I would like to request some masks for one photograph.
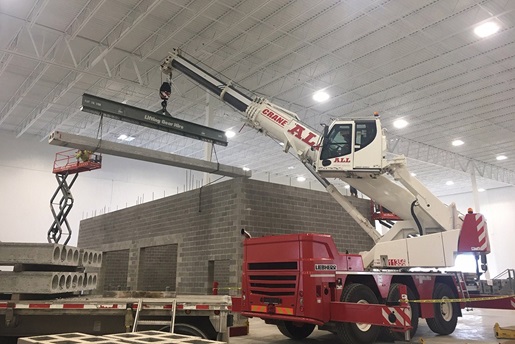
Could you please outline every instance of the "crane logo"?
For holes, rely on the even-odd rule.
[[[336,271],[337,269],[337,265],[335,264],[315,264],[315,270],[322,271]]]
[[[284,118],[278,114],[267,108],[265,108],[262,112],[262,114],[276,123],[282,127],[283,127],[288,123],[287,119]]]
[[[308,134],[304,137],[304,132],[306,128],[297,123],[296,123],[294,127],[293,128],[288,130],[288,132],[305,143],[313,147],[316,143],[317,142],[312,140],[314,139],[318,139],[318,136],[314,133],[308,130],[307,129]]]

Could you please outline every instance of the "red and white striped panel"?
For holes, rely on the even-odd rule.
[[[391,323],[390,322],[389,318],[390,314],[394,314],[396,319],[394,323],[396,327],[402,327],[411,325],[411,308],[408,307],[395,309],[396,308],[390,307],[386,307],[382,309],[382,315],[385,320],[389,323]]]
[[[89,304],[79,303],[81,304],[65,303],[58,304],[52,303],[0,303],[0,309],[4,308],[27,309],[125,309],[127,304]]]
[[[126,303],[118,304],[106,304],[84,303],[4,303],[0,303],[0,309],[10,308],[21,309],[124,309],[128,306]],[[229,309],[226,307],[222,307],[218,305],[200,304],[178,304],[176,307],[177,310],[222,310]],[[171,309],[173,305],[169,304],[143,304],[143,309]],[[137,310],[137,304],[133,303],[132,308]]]
[[[488,246],[487,227],[487,225],[482,214],[475,214],[476,223],[476,227],[478,234],[479,246],[481,251],[483,251],[487,250]]]

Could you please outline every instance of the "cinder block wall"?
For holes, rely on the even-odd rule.
[[[159,289],[159,284],[146,283],[148,264],[156,264],[160,269],[153,269],[154,278],[173,284],[172,269],[174,257],[165,258],[161,249],[154,249],[154,254],[148,255],[150,246],[176,245],[176,285],[169,288],[183,294],[210,294],[213,280],[220,282],[220,293],[227,293],[240,285],[242,247],[240,229],[244,228],[254,236],[303,232],[325,233],[333,236],[340,251],[349,250],[352,254],[373,247],[373,241],[327,193],[239,178],[157,200],[82,221],[77,246],[84,248],[92,248],[108,252],[127,250],[127,280],[122,289]],[[367,218],[369,214],[369,201],[351,197],[351,201]],[[110,259],[104,261],[102,281],[110,281],[109,273],[114,270]]]
[[[177,273],[177,244],[170,244],[168,245],[164,245],[144,247],[140,249],[139,262],[139,270],[137,288],[139,290],[149,291],[162,290],[175,290]]]

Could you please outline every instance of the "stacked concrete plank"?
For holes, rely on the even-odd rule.
[[[70,333],[21,338],[18,340],[18,344],[29,344],[33,343],[48,344],[66,343],[67,344],[83,344],[90,343],[105,344],[109,343],[111,344],[126,343],[141,344],[150,342],[160,344],[189,344],[193,343],[198,344],[221,343],[223,342],[209,340],[191,336],[155,331],[141,331],[143,332],[127,333],[123,333],[110,335],[98,336],[89,335],[81,333]]]
[[[96,289],[98,277],[96,273],[85,272],[87,268],[100,268],[102,261],[102,252],[90,250],[83,250],[73,247],[56,244],[22,243],[0,243],[0,266],[13,266],[15,271],[0,271],[0,293],[7,294],[51,294],[74,293]]]
[[[79,262],[80,252],[77,248],[56,244],[24,243],[0,243],[0,265],[30,264],[47,265],[78,266]]]
[[[97,284],[97,274],[74,272],[48,272],[25,271],[21,272],[0,272],[0,293],[49,294],[77,292],[96,289]]]

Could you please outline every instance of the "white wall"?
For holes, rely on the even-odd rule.
[[[55,154],[67,148],[48,145],[31,137],[16,139],[12,134],[0,133],[0,241],[9,242],[46,242],[46,235],[53,221],[50,209],[50,200],[58,185],[52,170]],[[184,191],[186,182],[194,185],[201,182],[202,172],[193,172],[168,166],[104,155],[102,169],[81,173],[71,190],[75,203],[68,217],[73,233],[70,245],[76,245],[80,220],[95,215],[159,198]]]
[[[515,223],[513,217],[515,213],[515,187],[506,187],[504,188],[492,189],[479,193],[480,211],[486,218],[487,222],[492,253],[488,255],[488,262],[491,278],[508,268],[515,268]],[[441,197],[444,202],[448,204],[452,202],[456,203],[458,210],[463,213],[466,213],[469,207],[474,208],[474,203],[472,193],[461,194]]]

